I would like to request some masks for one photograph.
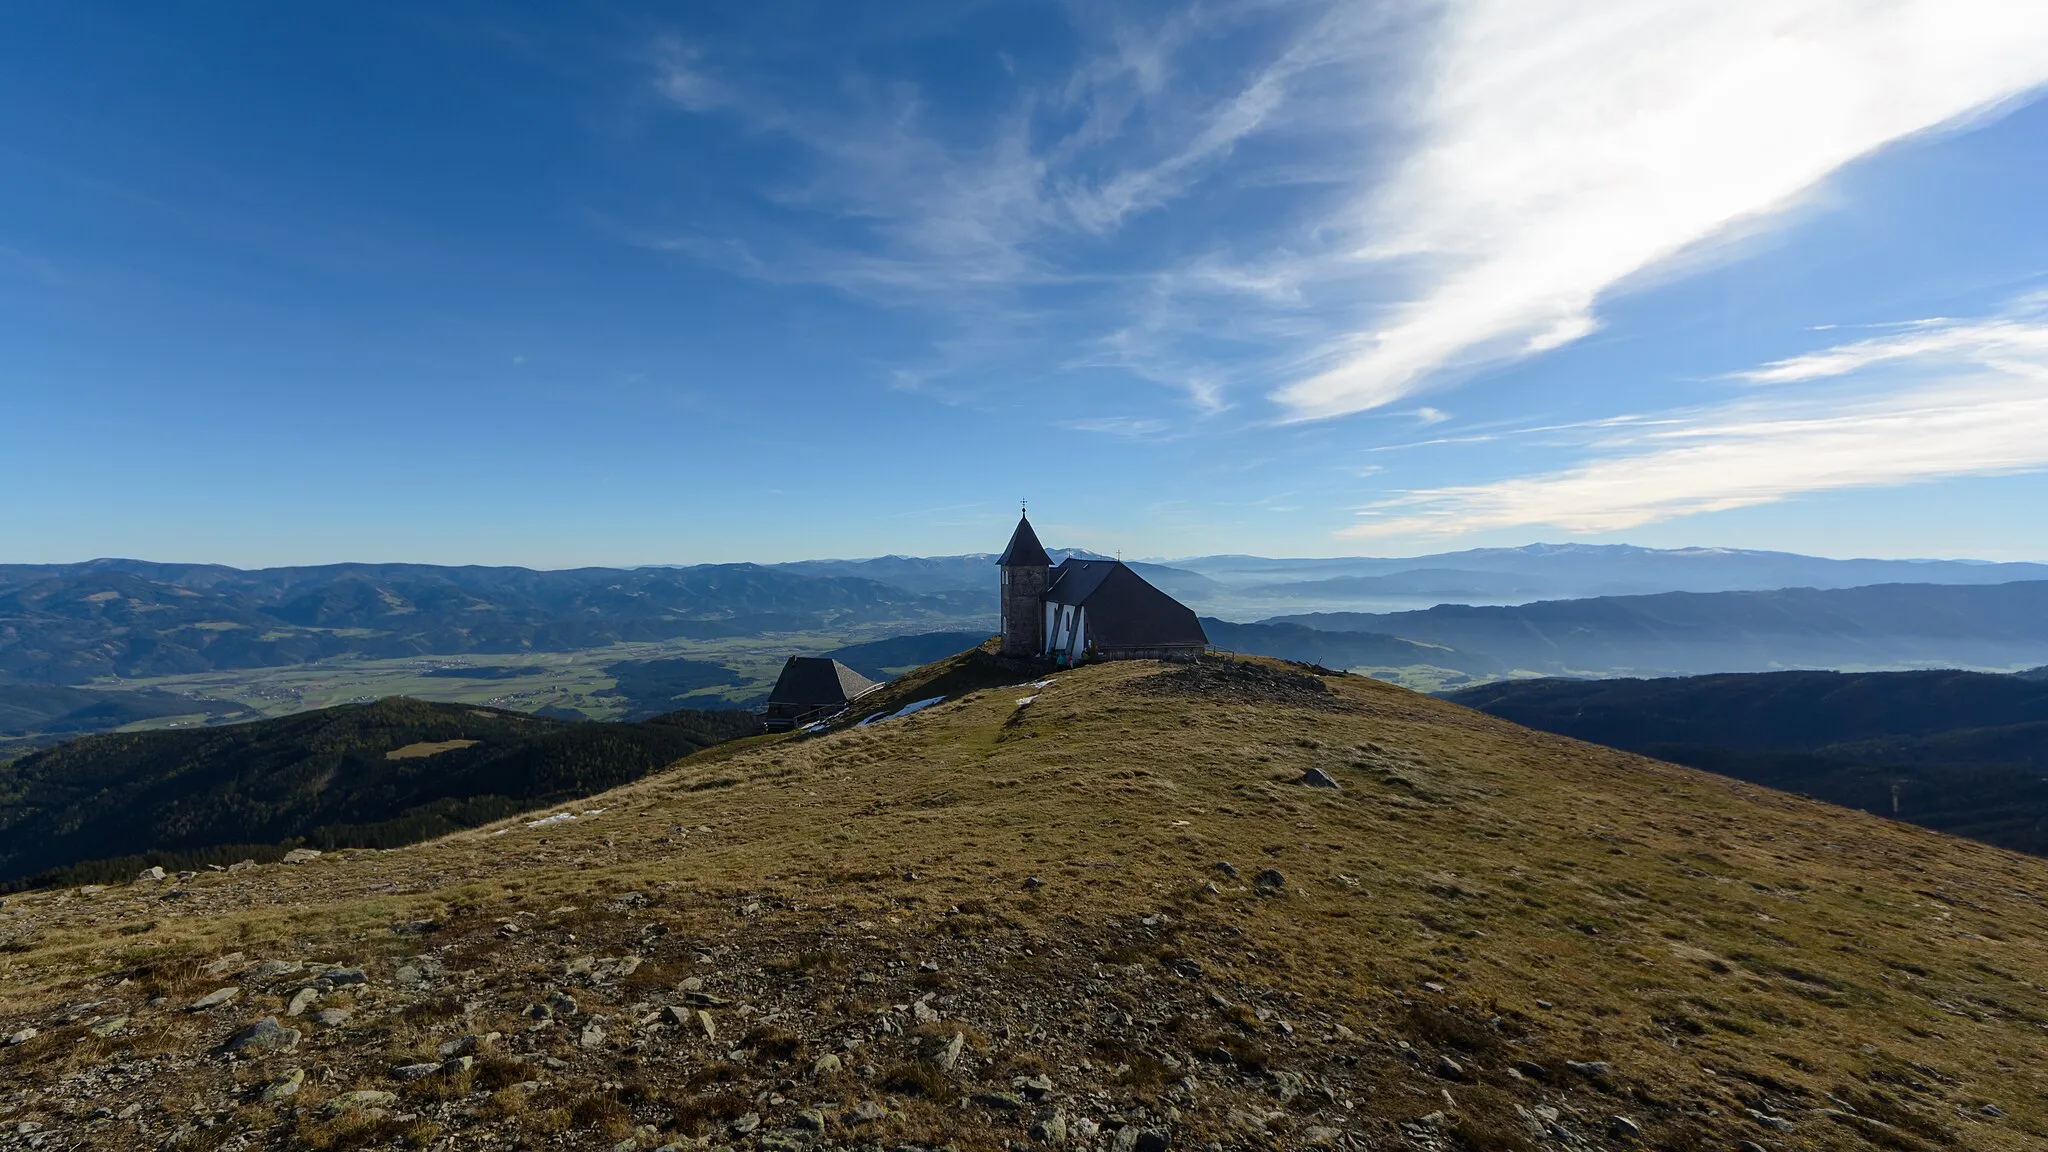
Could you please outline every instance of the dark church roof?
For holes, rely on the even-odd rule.
[[[1001,566],[1050,566],[1051,560],[1039,541],[1027,518],[1020,515],[1020,521],[1007,547],[996,562]]]
[[[1208,640],[1195,613],[1169,595],[1157,589],[1121,561],[1069,558],[1054,569],[1045,602],[1087,607],[1087,631],[1097,648],[1206,646]]]
[[[846,703],[879,685],[835,660],[819,657],[793,657],[789,658],[769,698],[769,703],[818,707]]]

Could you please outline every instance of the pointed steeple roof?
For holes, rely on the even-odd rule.
[[[1050,567],[1051,560],[1039,541],[1026,516],[1020,515],[1020,520],[1007,547],[997,561],[998,565],[1006,567]]]

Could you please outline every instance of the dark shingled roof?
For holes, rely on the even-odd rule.
[[[793,657],[789,658],[769,698],[769,703],[819,707],[846,703],[879,686],[837,661],[821,657]]]
[[[1044,598],[1046,602],[1087,607],[1087,633],[1098,649],[1207,645],[1207,638],[1195,613],[1149,583],[1121,561],[1069,558],[1056,567]]]
[[[1007,547],[996,562],[1001,566],[1050,566],[1051,560],[1039,541],[1027,518],[1020,515],[1020,521]]]

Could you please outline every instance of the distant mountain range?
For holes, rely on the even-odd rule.
[[[1941,666],[2017,669],[2048,660],[2048,580],[1990,585],[1895,584],[1843,589],[1785,589],[1757,592],[1684,593],[1539,602],[1515,606],[1446,605],[1400,613],[1326,613],[1279,617],[1266,622],[1334,631],[1385,634],[1490,657],[1509,669],[1560,675],[1680,674],[1788,668],[1891,668]]]
[[[1711,592],[1791,588],[1844,588],[1884,583],[1985,584],[2048,580],[2048,564],[1934,560],[1833,559],[1770,551],[1711,548],[1654,549],[1628,545],[1535,544],[1523,547],[1477,549],[1405,558],[1273,559],[1249,556],[1206,556],[1170,561],[1176,567],[1198,573],[1238,596],[1337,599],[1414,596],[1507,603],[1523,600],[1647,594],[1676,591]]]
[[[1201,621],[1212,647],[1239,654],[1273,656],[1341,670],[1427,667],[1450,670],[1475,677],[1505,673],[1510,669],[1495,657],[1375,632],[1323,630],[1289,622],[1239,624],[1205,616]]]
[[[1875,673],[1791,672],[1642,680],[1527,680],[1498,682],[1450,693],[1448,699],[1527,726],[1669,760],[2035,854],[2048,854],[2048,682],[2022,677],[1943,670]]]
[[[1378,611],[1426,607],[1439,603],[1513,604],[1538,600],[1688,591],[1713,592],[1804,587],[1826,589],[1887,583],[1990,584],[2048,579],[2048,564],[1936,560],[1834,559],[1771,551],[1711,548],[1654,549],[1628,545],[1533,544],[1525,547],[1476,549],[1412,557],[1281,558],[1235,555],[1198,556],[1159,562],[1130,562],[1149,581],[1207,614],[1239,619],[1302,611],[1347,607]],[[892,556],[860,560],[818,560],[769,566],[794,575],[864,578],[917,592],[947,592],[986,587],[994,553],[928,558]],[[1072,548],[1051,550],[1056,562],[1068,555],[1103,559],[1098,553]]]
[[[292,664],[326,658],[568,651],[622,642],[753,635],[886,623],[914,626],[993,616],[993,576],[979,590],[920,592],[855,576],[807,575],[747,564],[669,568],[564,570],[357,564],[256,570],[115,560],[73,565],[0,567],[0,676],[51,683],[81,683],[101,676],[135,677]]]

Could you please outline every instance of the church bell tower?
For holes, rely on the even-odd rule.
[[[998,559],[1000,574],[1001,655],[1013,657],[1035,657],[1042,653],[1044,645],[1044,613],[1042,597],[1048,585],[1051,562],[1025,515],[1020,512],[1020,520],[1007,547]]]

